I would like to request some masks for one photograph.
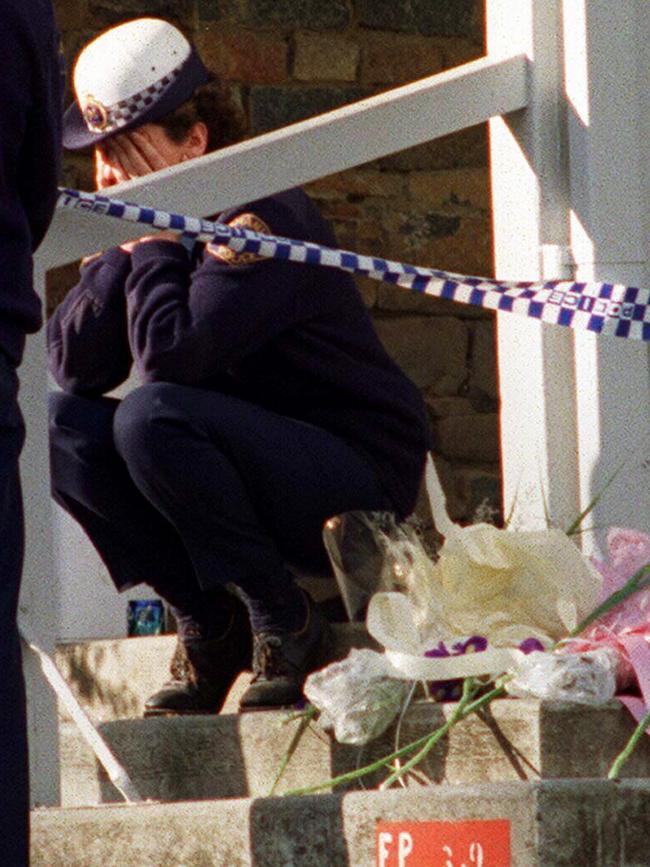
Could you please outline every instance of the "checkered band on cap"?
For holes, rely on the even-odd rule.
[[[82,112],[85,123],[91,132],[100,133],[113,132],[131,123],[160,100],[163,95],[179,76],[182,68],[182,63],[166,75],[143,90],[111,106],[106,106],[89,94],[84,97]]]

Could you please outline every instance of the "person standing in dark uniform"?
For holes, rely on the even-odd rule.
[[[178,624],[180,656],[175,662],[176,679],[147,700],[145,714],[218,712],[236,675],[250,663],[250,626],[254,637],[253,682],[240,701],[241,711],[281,706],[298,701],[306,675],[326,660],[328,627],[315,606],[295,582],[294,574],[329,572],[321,532],[327,517],[351,510],[392,510],[405,517],[413,507],[430,441],[424,405],[418,390],[386,355],[350,276],[335,271],[237,253],[217,244],[194,245],[170,230],[105,252],[82,267],[81,278],[52,317],[48,330],[51,371],[63,391],[51,397],[51,435],[54,496],[85,528],[120,590],[145,581],[171,604]],[[158,19],[138,19],[103,33],[83,50],[75,69],[76,102],[66,114],[64,142],[68,147],[95,146],[99,188],[190,159],[232,141],[232,113],[192,47],[174,26]],[[222,223],[333,246],[335,238],[306,194],[296,188],[222,213]],[[133,363],[143,384],[120,402],[104,395],[126,378]]]
[[[33,288],[32,256],[47,231],[55,207],[60,156],[62,85],[57,32],[49,0],[30,0],[29,4],[15,0],[3,0],[0,31],[0,79],[2,94],[0,101],[0,864],[4,867],[25,867],[29,861],[29,813],[26,717],[21,654],[16,618],[23,558],[23,517],[18,461],[24,438],[24,426],[17,400],[18,382],[16,370],[22,359],[26,334],[37,331],[41,324],[41,304]]]

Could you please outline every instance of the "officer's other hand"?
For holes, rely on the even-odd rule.
[[[181,243],[181,236],[179,233],[172,230],[163,230],[155,234],[139,238],[121,245],[121,249],[125,252],[132,253],[135,248],[138,244],[156,241],[170,241],[176,243]]]

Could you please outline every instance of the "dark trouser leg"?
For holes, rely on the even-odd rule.
[[[23,518],[18,467],[18,459],[24,436],[23,424],[17,404],[17,378],[15,372],[0,354],[0,835],[0,863],[5,867],[25,867],[28,863],[29,834],[28,829],[29,810],[28,767],[25,697],[20,644],[16,624],[16,614],[23,559]]]
[[[240,587],[250,602],[253,619],[278,628],[293,629],[302,613],[301,598],[284,566],[288,562],[303,570],[327,571],[327,561],[321,537],[323,523],[331,515],[354,509],[382,509],[387,505],[376,474],[367,462],[342,440],[319,428],[277,415],[230,396],[194,388],[161,383],[144,386],[126,397],[115,414],[114,429],[115,443],[137,487],[176,530],[185,545],[200,585],[205,589],[230,581]]]
[[[199,626],[206,637],[223,633],[229,622],[229,598],[220,587],[214,588],[207,595],[199,588],[187,553],[173,526],[145,499],[132,482],[124,462],[116,451],[113,440],[113,417],[120,402],[107,398],[90,398],[54,392],[50,397],[50,435],[53,496],[82,526],[104,561],[118,589],[124,589],[142,582],[154,588],[173,608],[179,622],[179,632]]]

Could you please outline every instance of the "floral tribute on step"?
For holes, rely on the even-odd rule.
[[[645,731],[650,735],[650,536],[633,530],[613,529],[608,533],[608,558],[604,563],[583,556],[571,536],[559,529],[532,531],[501,529],[485,522],[461,528],[449,519],[441,486],[430,456],[425,479],[436,529],[445,540],[435,556],[429,551],[412,523],[397,524],[384,513],[350,513],[329,521],[324,538],[350,619],[367,606],[366,629],[384,651],[352,650],[347,658],[310,675],[305,685],[307,723],[314,717],[342,743],[363,745],[383,734],[406,708],[420,682],[430,700],[456,702],[446,722],[426,736],[365,767],[292,794],[318,791],[388,767],[389,772],[382,789],[406,777],[455,725],[496,698],[507,696],[569,701],[598,706],[617,696],[639,723],[634,734],[609,771],[614,779]]]

